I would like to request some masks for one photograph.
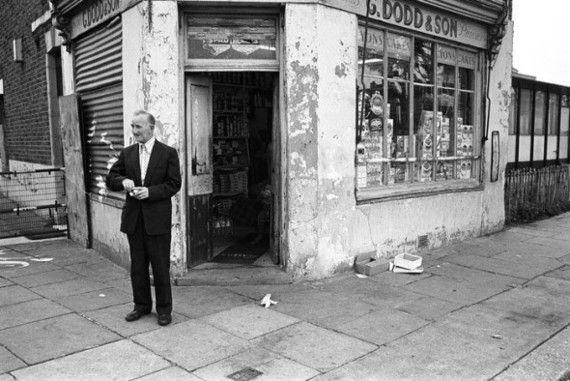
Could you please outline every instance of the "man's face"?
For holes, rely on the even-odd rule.
[[[146,114],[134,115],[131,125],[133,135],[136,142],[141,143],[145,143],[153,137],[153,126],[148,122]]]

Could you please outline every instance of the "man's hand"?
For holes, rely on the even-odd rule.
[[[131,196],[139,200],[147,199],[149,196],[149,192],[147,187],[134,187],[129,193]]]
[[[130,179],[126,179],[122,181],[122,184],[125,190],[125,191],[130,192],[134,189],[135,185],[134,181]]]

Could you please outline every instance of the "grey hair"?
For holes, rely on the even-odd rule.
[[[150,113],[145,110],[141,110],[143,109],[139,110],[138,110],[133,113],[134,116],[142,115],[146,116],[147,121],[148,121],[152,128],[154,128],[155,124],[155,117]]]

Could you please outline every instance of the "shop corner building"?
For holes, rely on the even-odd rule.
[[[420,1],[370,0],[368,9],[364,0],[246,1],[219,2],[214,1],[54,0],[53,23],[63,37],[61,46],[65,96],[77,94],[84,146],[88,225],[91,244],[119,263],[128,265],[128,246],[119,228],[123,194],[111,194],[104,186],[104,176],[122,147],[131,144],[130,117],[135,110],[145,108],[157,117],[156,138],[178,149],[184,180],[182,191],[174,197],[171,258],[174,276],[182,276],[188,268],[207,260],[225,205],[234,213],[235,200],[221,189],[227,176],[231,184],[241,177],[247,190],[253,189],[255,180],[269,181],[272,189],[270,247],[280,266],[296,280],[319,279],[350,269],[357,254],[373,252],[372,256],[390,258],[401,252],[419,252],[502,230],[504,222],[504,177],[507,155],[512,57],[512,26],[509,1]],[[264,143],[272,148],[263,155],[269,175],[264,179],[254,164],[253,135],[268,136]],[[247,122],[233,115],[229,112],[246,114]]]

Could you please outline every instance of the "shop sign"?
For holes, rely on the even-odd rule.
[[[119,14],[133,5],[141,1],[142,0],[95,0],[86,2],[84,6],[74,15],[71,21],[71,36],[74,38]]]
[[[486,49],[487,43],[487,32],[484,26],[453,15],[449,13],[430,9],[404,0],[370,0],[369,14],[370,20],[376,20],[430,35]],[[366,0],[327,0],[328,5],[352,12],[362,16],[366,16]]]

